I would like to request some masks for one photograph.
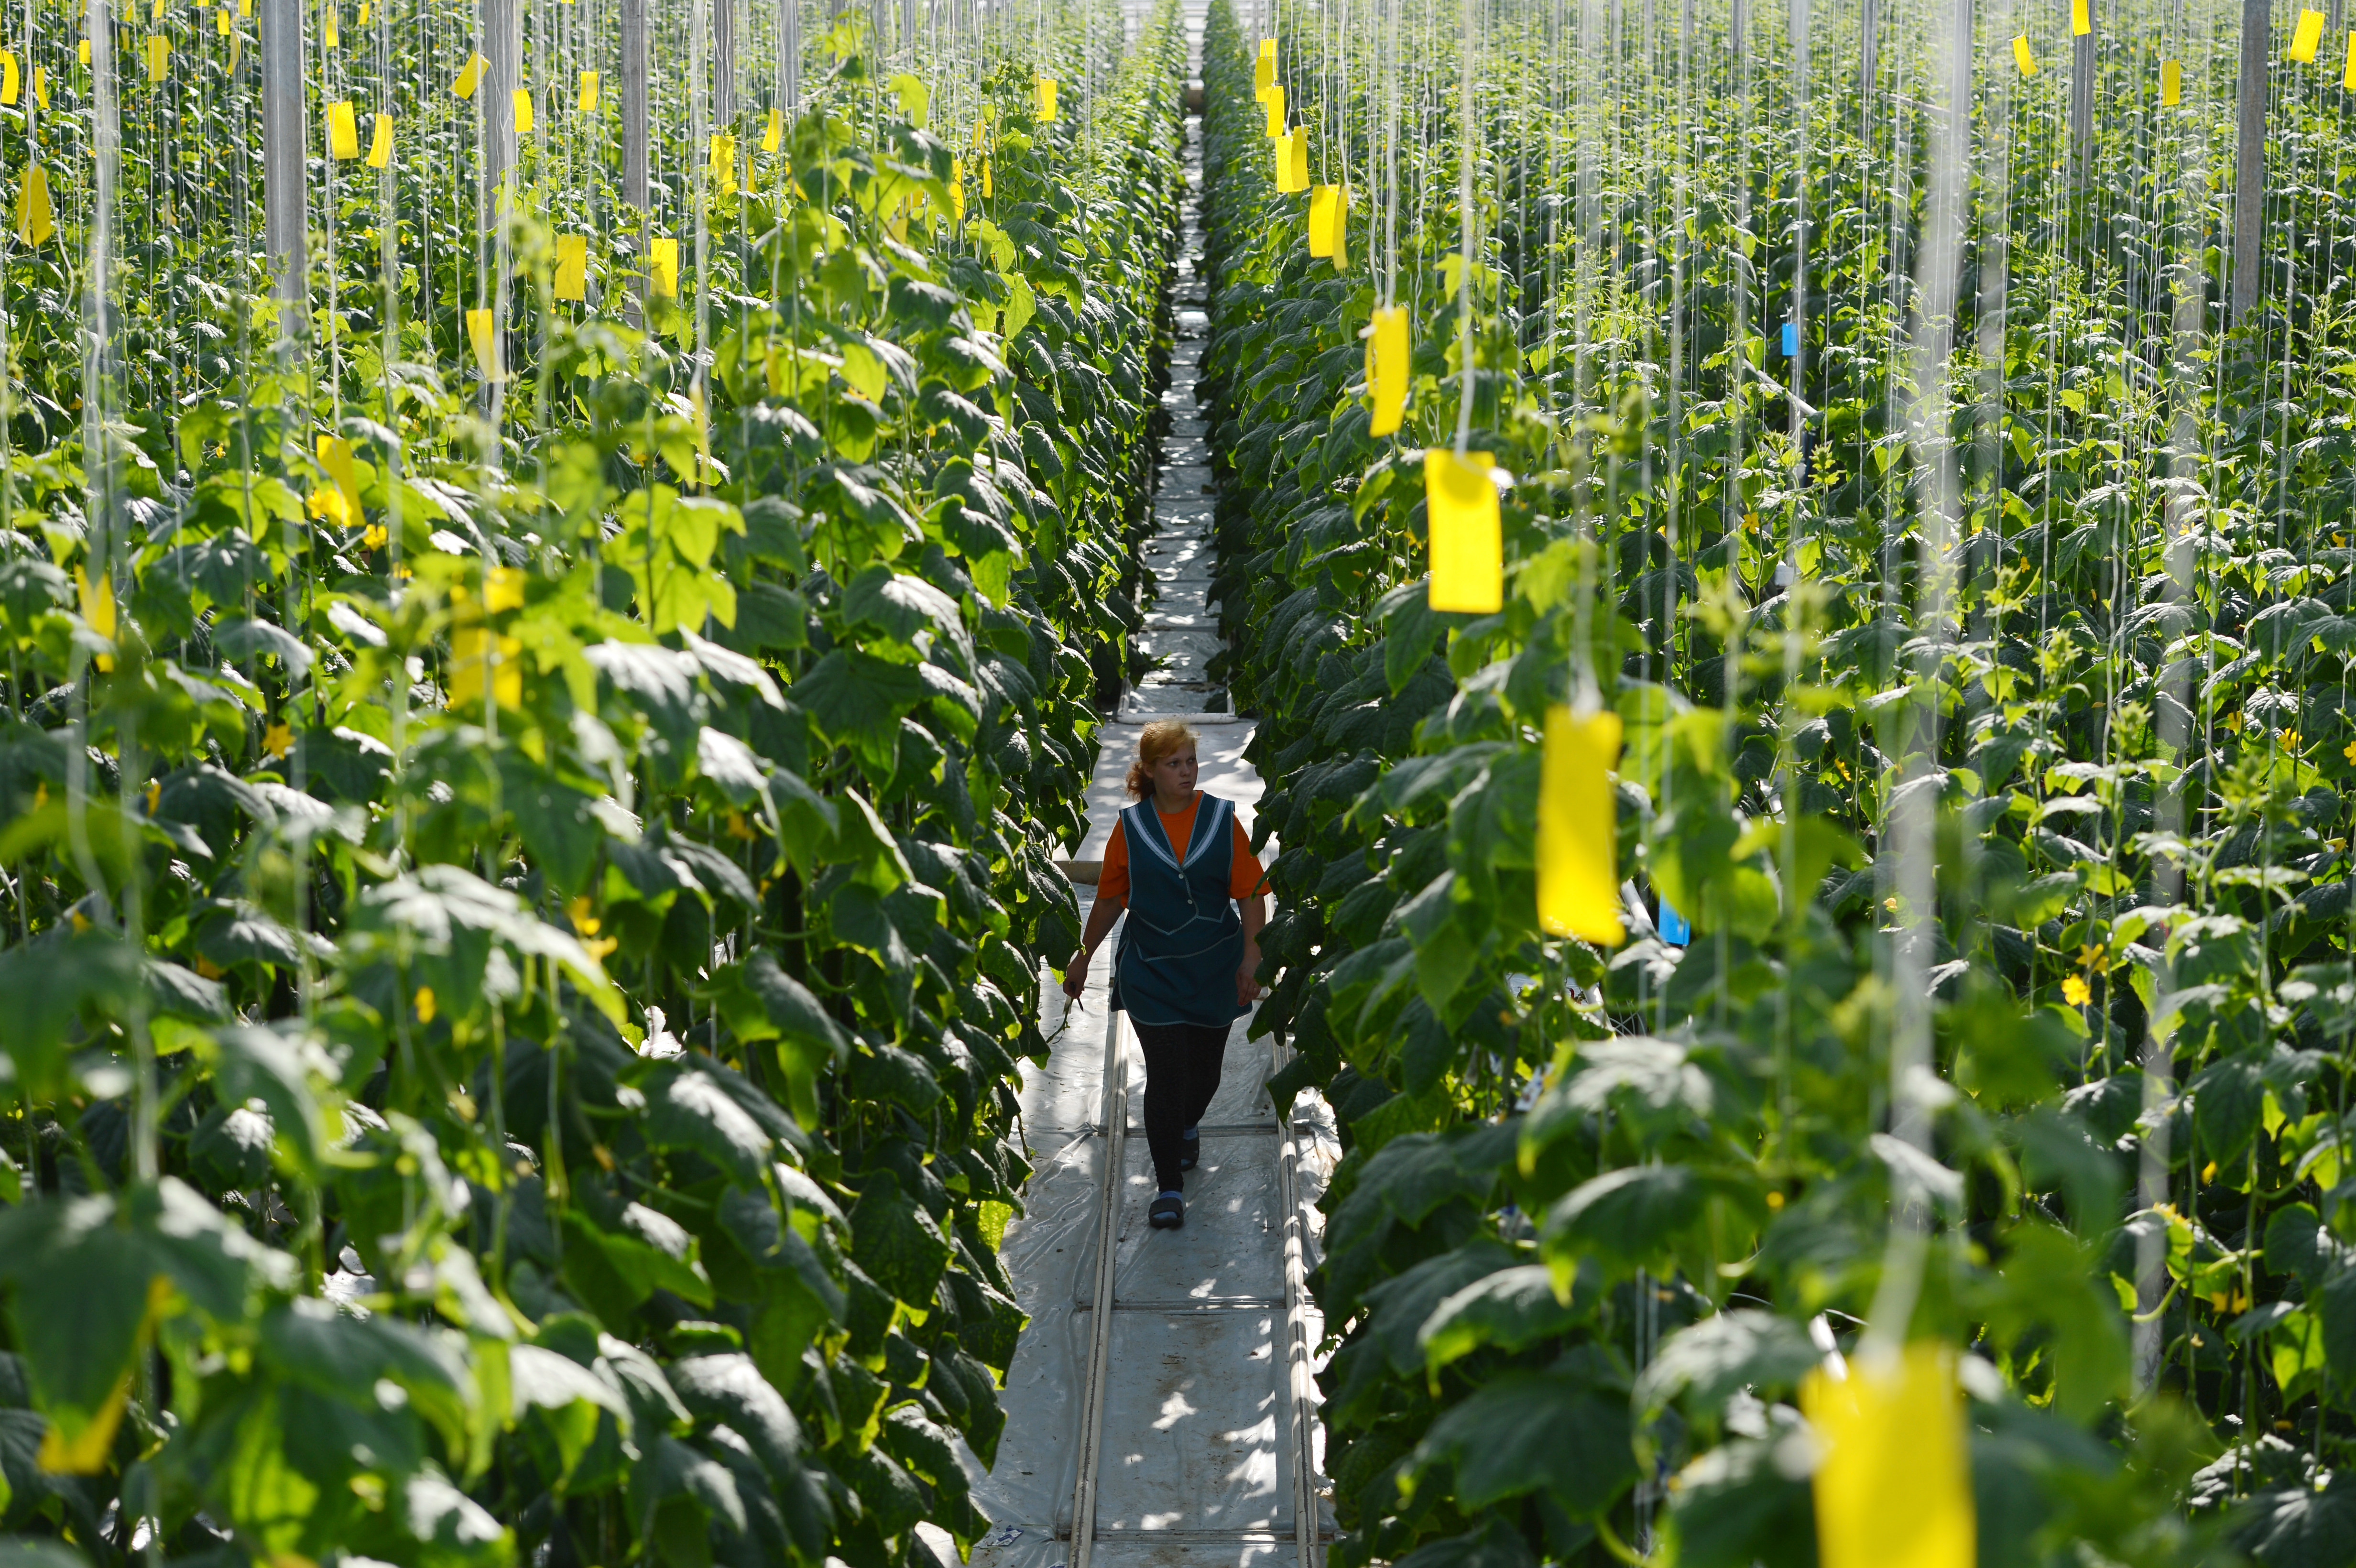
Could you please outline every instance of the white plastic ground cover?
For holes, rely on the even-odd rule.
[[[1114,1300],[1102,1395],[1090,1568],[1288,1568],[1298,1562],[1293,1464],[1302,1441],[1289,1381],[1283,1182],[1278,1121],[1264,1089],[1273,1061],[1269,1042],[1248,1040],[1248,1018],[1231,1029],[1219,1093],[1205,1118],[1201,1164],[1186,1179],[1187,1223],[1175,1232],[1152,1231],[1144,1215],[1156,1189],[1142,1128],[1144,1067],[1132,1038],[1124,1033],[1128,1093],[1111,1274]],[[1029,1320],[1001,1396],[1008,1419],[991,1475],[969,1459],[976,1504],[996,1527],[973,1553],[978,1568],[1061,1568],[1069,1559],[1092,1356],[1107,1153],[1104,1006],[1111,954],[1098,954],[1085,1000],[1068,1010],[1051,985],[1041,1021],[1052,1042],[1049,1064],[1026,1072],[1021,1104],[1034,1166],[1023,1215],[1009,1225],[1001,1256]],[[1209,521],[1206,426],[1192,398],[1202,343],[1196,314],[1173,355],[1165,492],[1156,499],[1158,535],[1147,552],[1162,587],[1148,629],[1169,636],[1165,689],[1141,692],[1104,731],[1079,859],[1099,859],[1126,795],[1122,784],[1142,719],[1194,699],[1201,652],[1189,639],[1216,621],[1205,599]],[[1249,720],[1205,713],[1200,725],[1201,788],[1234,801],[1248,832],[1262,784],[1242,754],[1253,733]],[[1305,1211],[1308,1267],[1315,1264],[1319,1226],[1312,1207],[1337,1155],[1329,1128],[1309,1127],[1297,1139],[1296,1194]],[[1185,278],[1182,303],[1200,308],[1200,280]],[[1192,213],[1182,255],[1200,245]],[[1330,1508],[1321,1499],[1321,1537],[1331,1533]],[[1094,889],[1079,888],[1084,917]],[[1312,1315],[1307,1342],[1323,1335]],[[1188,7],[1199,37],[1199,2]]]

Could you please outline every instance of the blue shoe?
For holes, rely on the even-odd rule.
[[[1199,1162],[1200,1136],[1198,1128],[1189,1128],[1182,1134],[1182,1153],[1180,1160],[1180,1170],[1186,1171],[1195,1168]]]
[[[1183,1200],[1178,1192],[1165,1190],[1154,1200],[1149,1210],[1149,1221],[1151,1227],[1157,1229],[1176,1229],[1183,1224]]]

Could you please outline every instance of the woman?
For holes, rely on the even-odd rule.
[[[1110,1008],[1128,1012],[1146,1059],[1143,1122],[1160,1189],[1148,1212],[1153,1228],[1174,1228],[1183,1223],[1183,1176],[1199,1158],[1199,1122],[1217,1089],[1228,1028],[1259,997],[1258,938],[1266,915],[1259,891],[1265,876],[1229,801],[1196,791],[1198,735],[1182,721],[1163,720],[1145,725],[1126,786],[1137,802],[1122,811],[1110,837],[1080,951],[1065,975],[1065,992],[1076,1000],[1082,995],[1091,957],[1125,908],[1130,912],[1116,949]]]

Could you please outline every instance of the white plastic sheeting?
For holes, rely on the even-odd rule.
[[[1269,1041],[1248,1040],[1248,1019],[1231,1029],[1220,1089],[1203,1124],[1202,1164],[1186,1178],[1186,1223],[1174,1232],[1151,1230],[1145,1211],[1156,1190],[1141,1124],[1143,1059],[1124,1028],[1126,1126],[1106,1128],[1106,995],[1112,954],[1098,953],[1083,1002],[1069,1008],[1051,987],[1042,1024],[1053,1041],[1050,1063],[1027,1072],[1021,1103],[1035,1171],[1001,1255],[1029,1319],[1001,1397],[1008,1418],[992,1474],[974,1469],[974,1500],[997,1527],[973,1554],[978,1568],[1061,1568],[1074,1553],[1076,1497],[1087,1451],[1091,1369],[1101,1363],[1088,1568],[1303,1568],[1295,1497],[1314,1499],[1313,1540],[1331,1535],[1330,1509],[1315,1479],[1296,1488],[1296,1456],[1315,1451],[1307,1352],[1323,1330],[1297,1280],[1316,1264],[1317,1198],[1338,1154],[1328,1115],[1304,1099],[1296,1125],[1281,1129],[1264,1088],[1273,1062]],[[1225,701],[1202,674],[1204,633],[1217,623],[1206,601],[1209,534],[1207,429],[1192,394],[1203,347],[1202,279],[1181,276],[1183,318],[1165,404],[1172,415],[1156,537],[1147,551],[1161,593],[1145,628],[1163,661],[1104,730],[1080,859],[1098,859],[1127,795],[1121,785],[1144,719]],[[1202,789],[1232,800],[1248,831],[1263,786],[1244,755],[1253,726],[1226,713],[1198,713]],[[1098,1258],[1108,1200],[1119,1205],[1110,1232],[1111,1307],[1099,1325]],[[1301,1254],[1288,1271],[1288,1185],[1297,1209]],[[1190,212],[1181,256],[1199,253],[1201,234]],[[1121,1149],[1119,1182],[1106,1182],[1108,1150]],[[1199,51],[1200,0],[1189,0],[1189,23]],[[1198,146],[1189,146],[1190,176],[1199,189]],[[1084,917],[1094,889],[1079,888]]]
[[[1232,1029],[1220,1091],[1204,1122],[1201,1165],[1187,1176],[1187,1223],[1174,1232],[1151,1230],[1144,1213],[1156,1190],[1139,1114],[1144,1063],[1125,1033],[1130,1106],[1113,1263],[1114,1299],[1101,1425],[1092,1568],[1205,1568],[1296,1563],[1292,1463],[1301,1445],[1283,1363],[1287,1316],[1279,1129],[1263,1087],[1270,1063],[1269,1042],[1247,1040],[1248,1019]],[[1066,1018],[1049,1065],[1026,1082],[1025,1119],[1039,1167],[1025,1194],[1026,1214],[1009,1226],[1002,1256],[1030,1319],[1001,1397],[1009,1417],[994,1473],[977,1480],[975,1501],[1000,1527],[974,1555],[990,1568],[1051,1568],[1067,1560],[1081,1449],[1107,1139],[1094,1124],[1049,1125],[1046,1118],[1086,1102],[1100,1109],[1105,1017],[1098,987]],[[1330,1167],[1331,1145],[1313,1127],[1300,1134],[1301,1204],[1307,1210]]]

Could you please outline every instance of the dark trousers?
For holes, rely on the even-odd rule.
[[[1143,1094],[1143,1123],[1160,1191],[1182,1189],[1183,1131],[1197,1125],[1210,1104],[1218,1086],[1228,1030],[1226,1027],[1186,1024],[1149,1025],[1131,1021],[1146,1061],[1146,1083]]]

